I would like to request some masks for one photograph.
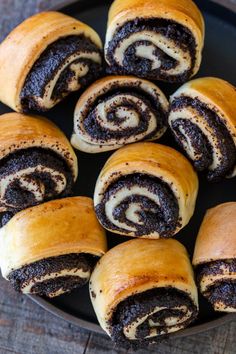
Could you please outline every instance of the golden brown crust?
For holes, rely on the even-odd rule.
[[[172,239],[166,240],[146,240],[136,239],[121,244],[108,251],[97,264],[90,280],[90,288],[91,300],[100,324],[107,333],[110,333],[109,321],[117,305],[130,296],[150,289],[170,286],[185,292],[190,296],[196,306],[198,306],[197,290],[194,280],[192,268],[185,248],[177,241]]]
[[[37,14],[27,19],[15,28],[0,45],[0,100],[7,105],[16,111],[21,112],[22,108],[20,100],[20,93],[28,74],[35,62],[49,45],[61,37],[84,34],[88,37],[100,48],[102,48],[101,40],[95,31],[85,24],[71,17],[55,11],[50,11]]]
[[[73,175],[73,179],[76,180],[78,172],[77,158],[69,142],[63,132],[52,122],[45,118],[40,116],[28,115],[13,112],[11,113],[7,113],[0,116],[0,159],[2,159],[11,153],[13,153],[18,150],[30,148],[34,147],[38,147],[52,150],[63,158],[70,168]]]
[[[194,2],[190,0],[182,0],[178,1],[172,0],[158,0],[160,1],[152,0],[115,0],[112,5],[109,12],[108,25],[113,21],[115,17],[121,16],[121,14],[125,11],[128,15],[133,14],[133,19],[135,16],[138,17],[143,15],[146,17],[160,17],[160,13],[162,18],[170,18],[171,14],[176,14],[176,20],[181,21],[181,23],[186,25],[186,17],[192,20],[201,30],[204,35],[204,24],[202,15],[200,11]]]
[[[117,28],[121,27],[124,23],[137,18],[159,18],[173,20],[188,28],[195,38],[196,44],[196,61],[192,76],[198,71],[201,61],[201,52],[204,44],[205,28],[203,16],[194,2],[190,0],[179,0],[181,1],[171,0],[115,0],[112,5],[109,12],[106,45],[107,46]]]
[[[5,278],[13,270],[18,269],[25,265],[50,257],[74,253],[88,253],[101,257],[106,251],[106,239],[104,230],[99,224],[95,215],[91,199],[86,197],[72,197],[52,201],[24,210],[15,215],[0,231],[0,262],[2,273]]]
[[[235,114],[236,108],[236,89],[231,84],[224,80],[214,77],[203,77],[188,82],[181,86],[170,98],[170,108],[168,120],[171,129],[176,139],[189,157],[194,163],[196,169],[203,170],[208,170],[207,177],[210,181],[217,180],[226,177],[234,177],[236,174],[235,155],[236,143],[236,118]],[[195,132],[194,139],[192,132],[195,128]],[[211,148],[206,148],[206,144]],[[190,132],[189,125],[192,129]]]
[[[179,223],[175,230],[175,234],[188,223],[194,211],[196,199],[198,191],[198,178],[191,165],[183,155],[171,148],[160,144],[147,142],[132,144],[124,147],[115,152],[108,160],[104,166],[98,178],[95,189],[94,198],[95,208],[102,200],[105,192],[109,185],[110,185],[119,178],[123,176],[135,173],[140,173],[156,177],[168,184],[176,198],[179,208]],[[110,231],[131,236],[135,236],[132,232],[128,233],[119,232],[115,230]],[[159,237],[156,235],[144,235],[141,237],[157,238]]]
[[[236,117],[235,113],[236,109],[236,88],[228,82],[219,78],[215,77],[204,77],[189,81],[182,86],[173,94],[171,98],[172,100],[176,97],[180,96],[184,94],[188,95],[189,97],[196,98],[212,107],[219,113],[228,129],[232,135],[232,137],[236,144]]]
[[[196,242],[195,247],[193,258],[193,265],[196,266],[200,264],[205,263],[212,261],[226,259],[236,258],[236,202],[230,202],[228,203],[221,204],[213,208],[208,210],[204,218],[199,231]]]

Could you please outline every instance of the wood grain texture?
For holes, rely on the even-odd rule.
[[[225,6],[232,10],[236,12],[236,0],[212,0],[215,2]]]
[[[0,278],[0,354],[14,353],[25,354],[75,354],[102,354],[106,353],[117,354],[127,353],[126,350],[115,348],[107,336],[92,334],[62,320],[43,310],[26,297],[15,293],[7,282]],[[162,342],[159,346],[148,350],[142,350],[135,352],[138,354],[157,353],[164,354],[202,354],[231,354],[235,353],[236,341],[235,335],[236,331],[236,321],[201,334],[189,337]],[[2,40],[11,29],[25,18],[33,13],[44,10],[51,6],[59,4],[62,0],[0,0],[0,40]],[[236,10],[236,0],[214,0],[225,4],[232,9]]]

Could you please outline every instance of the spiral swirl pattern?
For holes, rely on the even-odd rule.
[[[178,204],[172,191],[167,185],[159,180],[147,175],[132,174],[119,179],[112,184],[106,191],[102,202],[96,206],[96,213],[106,228],[126,234],[138,236],[147,235],[152,238],[160,234],[160,237],[171,237],[175,233],[178,223],[179,211]]]
[[[122,27],[118,27],[111,39],[108,34],[105,49],[105,56],[110,68],[110,72],[118,72],[121,74],[133,74],[137,76],[155,80],[159,79],[170,82],[180,82],[185,81],[192,76],[195,69],[196,61],[196,45],[194,37],[188,28],[174,21],[162,19],[149,19],[142,18],[127,22]]]
[[[83,151],[93,153],[115,149],[129,143],[145,139],[152,140],[160,138],[166,130],[166,123],[168,107],[168,101],[158,87],[148,81],[126,76],[120,77],[111,76],[98,81],[88,88],[78,101],[75,111],[74,118],[74,133],[72,136],[72,145]]]
[[[196,169],[200,171],[207,170],[207,178],[211,181],[219,180],[224,177],[233,177],[236,172],[235,166],[236,164],[236,141],[231,124],[222,111],[218,109],[216,105],[212,104],[206,96],[205,97],[198,91],[192,92],[188,90],[188,84],[175,93],[171,100],[171,106],[168,121],[171,129],[177,141],[184,150],[188,156],[193,162]],[[198,79],[202,81],[207,79]]]
[[[197,279],[202,293],[208,300],[212,305],[216,311],[232,312],[236,312],[236,259],[227,259],[223,260],[218,260],[206,263],[197,267]]]
[[[198,301],[197,290],[191,265],[187,252],[183,245],[174,239],[160,240],[135,239],[122,243],[109,250],[96,265],[90,280],[90,290],[91,300],[99,322],[102,327],[118,346],[136,349],[145,346],[150,343],[158,342],[160,337],[186,327],[196,318],[198,311]]]
[[[114,312],[111,320],[112,332],[111,336],[114,341],[129,346],[133,343],[133,347],[141,347],[155,339],[155,337],[169,334],[186,327],[191,323],[196,316],[197,310],[188,294],[171,287],[165,288],[158,288],[134,295],[132,297],[128,298],[118,305]]]
[[[105,232],[99,224],[94,211],[92,199],[85,197],[70,197],[66,198],[55,199],[23,210],[14,215],[9,222],[0,229],[0,264],[2,276],[7,280],[9,280],[16,291],[28,294],[35,294],[52,297],[57,296],[70,291],[81,286],[87,282],[98,259],[105,253],[107,248]]]
[[[171,237],[187,224],[193,212],[198,188],[198,183],[196,175],[188,161],[180,154],[173,149],[162,145],[149,142],[130,144],[116,151],[108,160],[104,166],[98,178],[95,189],[94,198],[95,211],[100,222],[105,228],[113,232],[129,236],[150,238]],[[178,168],[176,171],[176,164]]]
[[[35,294],[43,296],[54,297],[71,291],[76,288],[78,288],[85,284],[89,279],[95,263],[95,258],[88,254],[69,254],[56,257],[52,257],[35,262],[13,271],[8,275],[8,279],[16,291],[26,294]]]
[[[100,49],[88,38],[83,35],[75,35],[59,39],[47,47],[33,66],[26,79],[20,95],[23,111],[34,110],[45,111],[51,108],[71,92],[79,90],[80,87],[88,84],[99,76],[101,72],[102,57]]]
[[[0,169],[0,208],[2,212],[7,211],[12,211],[14,212],[42,202],[55,197],[67,195],[71,192],[73,184],[73,178],[70,170],[64,160],[51,151],[38,148],[31,148],[13,153],[3,159],[2,158]]]

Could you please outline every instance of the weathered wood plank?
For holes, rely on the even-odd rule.
[[[163,342],[158,345],[151,347],[147,350],[142,349],[134,353],[138,354],[158,353],[161,354],[187,354],[191,353],[196,354],[221,354],[225,353],[229,354],[233,353],[236,343],[233,333],[235,329],[236,325],[228,324],[213,330],[193,336],[183,338],[179,339],[174,339],[167,341]],[[101,354],[107,351],[114,354],[122,354],[126,353],[126,351],[115,347],[108,338],[92,334],[88,343],[87,347],[86,354]]]
[[[223,353],[225,354],[229,354],[234,353],[236,352],[236,341],[235,337],[236,329],[236,321],[232,322],[227,326],[227,336]]]
[[[50,7],[58,4],[62,2],[61,0],[23,0],[25,1],[19,0],[0,0],[0,41],[9,33],[11,29],[15,27],[18,24],[24,19],[28,17],[34,13],[45,10]]]
[[[25,296],[15,293],[7,282],[1,278],[0,281],[0,353],[4,353],[7,350],[17,353],[42,354],[46,353],[55,354],[83,353],[89,337],[89,333],[58,318],[43,310]]]
[[[236,12],[236,0],[213,0],[213,1],[218,3],[229,8],[230,9]]]

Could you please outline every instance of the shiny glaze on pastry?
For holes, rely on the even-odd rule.
[[[85,284],[90,277],[91,272],[96,262],[106,251],[106,241],[105,232],[99,224],[96,218],[93,207],[92,200],[86,197],[71,197],[52,201],[24,210],[15,215],[0,231],[0,264],[3,277],[10,281],[15,290],[25,293],[44,295],[52,297],[68,292]]]

